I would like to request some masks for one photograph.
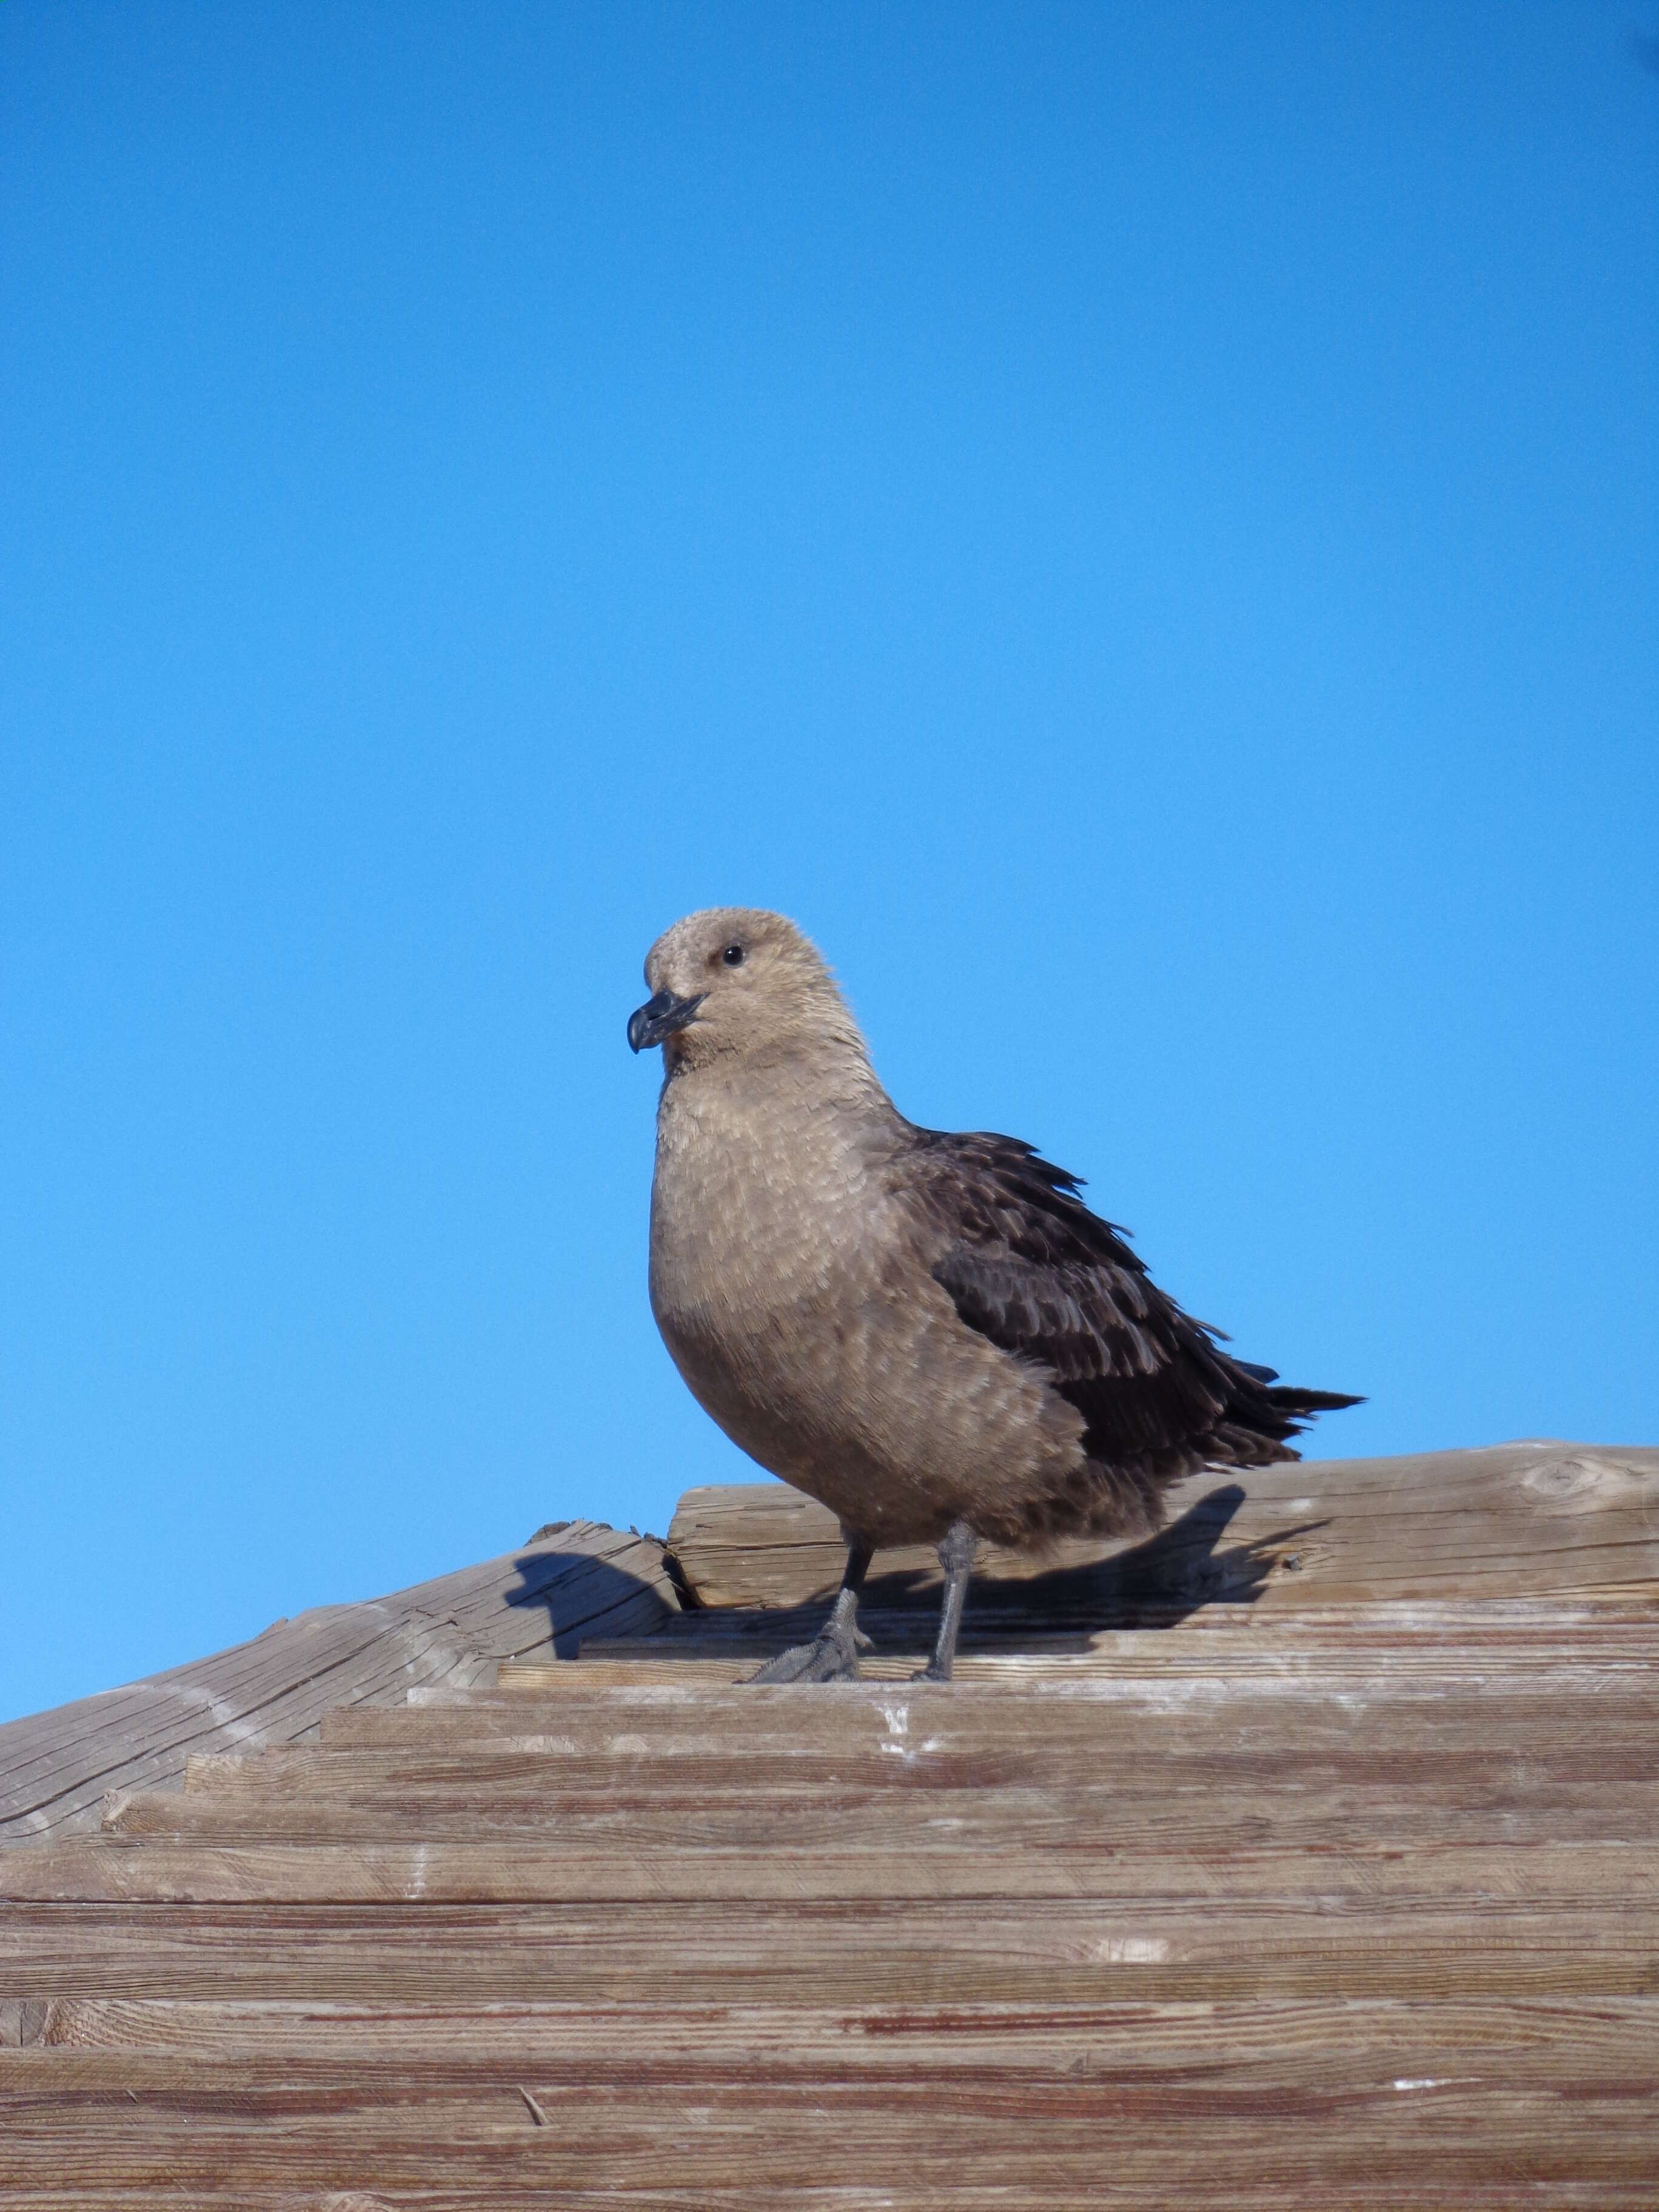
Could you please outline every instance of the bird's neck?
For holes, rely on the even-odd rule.
[[[895,1132],[905,1127],[876,1076],[860,1041],[816,1037],[803,1042],[791,1041],[746,1052],[720,1054],[697,1064],[685,1062],[666,1074],[659,1105],[659,1129],[700,1130],[712,1139],[749,1133],[784,1146],[799,1147],[841,1123],[844,1137],[857,1127],[869,1133],[891,1123]]]

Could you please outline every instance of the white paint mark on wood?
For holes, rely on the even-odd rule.
[[[1095,1956],[1106,1963],[1155,1964],[1164,1962],[1170,1956],[1170,1946],[1167,1939],[1140,1936],[1109,1938],[1096,1948]]]

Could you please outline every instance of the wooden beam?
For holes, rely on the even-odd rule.
[[[1017,1641],[1034,1633],[1176,1613],[1200,1606],[1245,1606],[1273,1618],[1325,1607],[1421,1599],[1621,1598],[1659,1602],[1659,1449],[1537,1442],[1382,1459],[1291,1462],[1253,1471],[1205,1473],[1172,1492],[1170,1523],[1158,1536],[1131,1544],[1064,1543],[1043,1558],[982,1547],[968,1613],[970,1633]],[[683,1497],[668,1534],[670,1564],[692,1604],[707,1609],[783,1610],[824,1598],[838,1583],[846,1554],[835,1517],[819,1504],[778,1483],[694,1488]],[[867,1589],[870,1612],[935,1603],[940,1572],[931,1550],[878,1553]]]
[[[96,1824],[104,1792],[180,1778],[191,1755],[296,1741],[316,1729],[325,1712],[343,1705],[402,1703],[413,1688],[461,1688],[493,1679],[503,1659],[574,1656],[584,1635],[638,1636],[661,1626],[678,1605],[659,1540],[582,1520],[554,1527],[512,1553],[381,1599],[316,1609],[277,1623],[251,1642],[127,1686],[0,1726],[0,1840],[18,1840]]]
[[[1659,2081],[1659,1607],[1539,1599],[1358,1603],[1298,1613],[1206,1607],[1158,1628],[1096,1631],[981,1659],[959,1684],[736,1688],[672,1657],[720,1615],[684,1615],[628,1648],[655,1656],[509,1666],[510,1689],[432,1687],[410,1704],[337,1710],[303,1742],[194,1760],[186,1789],[112,1793],[101,1832],[0,1851],[0,2120],[7,2207],[127,2212],[172,2203],[361,2212],[365,2201],[562,2212],[732,2212],[892,2201],[914,2212],[1060,2212],[1107,2198],[1129,2208],[1216,2201],[1251,2212],[1313,2204],[1504,2212],[1520,2201],[1630,2212],[1651,2205]]]

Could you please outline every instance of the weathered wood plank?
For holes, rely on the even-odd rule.
[[[505,1836],[516,1830],[764,1844],[836,1819],[893,1840],[923,1819],[948,1820],[963,1839],[994,1834],[998,1820],[1060,1825],[1121,1843],[1180,1829],[1234,1842],[1270,1821],[1288,1837],[1322,1821],[1328,1833],[1429,1844],[1440,1837],[1519,1840],[1534,1833],[1647,1838],[1659,1818],[1654,1653],[1659,1624],[1645,1624],[1645,1640],[1624,1627],[1522,1666],[1512,1645],[1493,1662],[1473,1646],[1437,1647],[1435,1674],[1346,1671],[1332,1680],[1264,1667],[1165,1681],[1095,1676],[1025,1692],[963,1684],[950,1690],[591,1690],[576,1668],[562,1697],[484,1700],[469,1711],[433,1708],[336,1721],[326,1741],[253,1759],[200,1759],[173,1811],[155,1800],[113,1800],[110,1826],[128,1834],[167,1829],[232,1836],[341,1835]]]
[[[1472,1548],[1472,1587],[1498,1595],[1406,1597],[1352,1577],[1365,1544],[1384,1552],[1391,1482],[1371,1469],[1351,1486],[1347,1561],[1313,1602],[1206,1605],[1169,1579],[1144,1628],[1107,1628],[1030,1583],[981,1619],[957,1685],[772,1689],[725,1681],[815,1613],[812,1605],[678,1617],[664,1635],[589,1635],[580,1665],[507,1662],[498,1690],[434,1674],[411,1701],[319,1715],[302,1743],[190,1760],[187,1789],[112,1791],[101,1832],[0,1853],[0,2115],[7,2205],[202,2203],[372,2212],[372,2203],[765,2209],[877,2202],[961,2212],[1214,2200],[1243,2209],[1650,2205],[1659,2122],[1659,1606],[1613,1600],[1605,1581],[1507,1597]],[[892,1633],[895,1671],[927,1621],[904,1595],[867,1617]],[[1448,1543],[1498,1513],[1452,1504]],[[1530,1557],[1607,1553],[1553,1532]],[[1583,1498],[1583,1468],[1545,1481],[1548,1498]],[[1450,1488],[1480,1496],[1492,1471],[1462,1467]],[[1201,1594],[1240,1594],[1230,1565]]]
[[[1556,2066],[1571,2053],[1587,2067],[1616,2071],[1620,2062],[1659,2051],[1659,1997],[1503,2001],[1449,1996],[1429,2007],[1395,1999],[1243,2000],[1193,2008],[1124,1998],[1110,2003],[1034,2012],[1000,2003],[933,2014],[913,2007],[840,2009],[810,2001],[786,2005],[686,2005],[672,1991],[659,1991],[648,2004],[603,2014],[558,1999],[395,2007],[325,2002],[64,1998],[43,2008],[32,2043],[45,2050],[145,2056],[198,2053],[355,2070],[396,2059],[462,2079],[522,2063],[579,2079],[626,2057],[646,2070],[640,2085],[743,2076],[765,2055],[781,2073],[902,2074],[915,2065],[975,2073],[990,2062],[1017,2072],[1065,2068],[1090,2053],[1129,2072],[1169,2063],[1225,2064],[1244,2078],[1286,2065],[1384,2072],[1393,2054],[1413,2045],[1440,2069],[1449,2057],[1475,2045],[1512,2054],[1515,2064]]]
[[[1200,1912],[1158,1899],[1068,1900],[1064,1911],[1006,1898],[963,1911],[956,1899],[718,1901],[688,1916],[676,1900],[615,1911],[602,1905],[449,1904],[428,1900],[330,1905],[9,1904],[0,1934],[0,1970],[10,1988],[40,1996],[326,2000],[403,2003],[531,2000],[549,1991],[597,2006],[647,2005],[659,1996],[667,1958],[680,2002],[787,2002],[810,1990],[827,2006],[1079,2005],[1131,1997],[1170,2002],[1292,1997],[1650,1996],[1659,1993],[1659,1917],[1650,1902],[1533,1905],[1468,1897],[1457,1903],[1363,1904],[1310,1917],[1299,1900],[1242,1899]]]
[[[1249,1603],[1273,1614],[1340,1599],[1362,1602],[1404,1598],[1585,1595],[1615,1591],[1659,1598],[1659,1449],[1541,1442],[1370,1461],[1307,1462],[1194,1477],[1173,1493],[1171,1525],[1157,1538],[1132,1546],[1061,1545],[1045,1560],[983,1547],[971,1607],[983,1626],[1018,1636],[1064,1620],[1092,1622],[1199,1604]],[[696,1601],[709,1607],[790,1607],[834,1590],[846,1558],[836,1522],[825,1508],[778,1483],[692,1489],[680,1502],[667,1540],[674,1569]],[[870,1586],[872,1607],[927,1599],[939,1586],[938,1562],[927,1550],[877,1554]]]
[[[742,1788],[806,1784],[857,1772],[941,1789],[977,1785],[986,1780],[1104,1778],[1127,1764],[1169,1785],[1188,1771],[1214,1784],[1232,1772],[1264,1781],[1282,1773],[1305,1784],[1317,1765],[1392,1760],[1396,1782],[1418,1772],[1431,1782],[1440,1760],[1455,1754],[1460,1776],[1526,1768],[1609,1784],[1659,1782],[1653,1683],[1638,1670],[1616,1677],[1586,1669],[1583,1686],[1539,1677],[1473,1686],[1467,1695],[1429,1682],[1392,1692],[1382,1685],[1253,1684],[1247,1693],[1226,1681],[1086,1683],[1067,1695],[1029,1699],[1015,1726],[1011,1699],[970,1686],[741,1692],[722,1713],[628,1701],[618,1712],[556,1714],[550,1731],[514,1731],[472,1744],[455,1738],[337,1746],[317,1742],[274,1747],[264,1755],[217,1754],[192,1758],[185,1778],[189,1791],[317,1791],[370,1785],[557,1790],[599,1784],[641,1791],[678,1787],[697,1765]]]
[[[373,2201],[431,2206],[703,2207],[764,2212],[785,2206],[951,2208],[953,2212],[1019,2212],[1020,2207],[1201,2203],[1222,2169],[1228,2205],[1470,2206],[1505,2212],[1527,2205],[1651,2208],[1650,2157],[1620,2083],[1565,2100],[1554,2124],[1486,2080],[1471,2086],[1445,2081],[1405,2096],[1383,2082],[1344,2096],[1285,2089],[1251,2126],[1248,2093],[1156,2083],[1127,2090],[1082,2081],[1048,2094],[957,2100],[938,2114],[900,2089],[873,2110],[863,2100],[777,2094],[761,2110],[740,2094],[661,2106],[654,2114],[605,2108],[580,2095],[555,2104],[557,2119],[535,2128],[516,2089],[479,2102],[308,2124],[193,2108],[150,2121],[135,2095],[76,2112],[77,2128],[15,2136],[10,2204],[65,2203],[61,2176],[79,2160],[150,2202],[284,2203],[293,2212],[295,2172],[323,2171],[331,2188],[374,2187]],[[132,2201],[93,2185],[76,2206]],[[1497,2179],[1491,2145],[1505,2145]]]
[[[1433,1600],[1322,1606],[1294,1614],[1231,1606],[1206,1607],[1137,1628],[1031,1629],[1015,1641],[969,1620],[957,1659],[957,1682],[1050,1695],[1091,1679],[1177,1680],[1200,1675],[1303,1674],[1327,1680],[1496,1673],[1536,1668],[1540,1652],[1650,1668],[1659,1657],[1659,1603],[1595,1601]],[[581,1645],[581,1681],[613,1687],[747,1684],[766,1656],[815,1630],[827,1607],[818,1600],[794,1609],[698,1610],[677,1617],[669,1633],[655,1638],[586,1638]],[[875,1647],[860,1658],[866,1680],[887,1685],[912,1680],[931,1644],[933,1623],[930,1611],[866,1611],[860,1617]],[[532,1662],[504,1663],[496,1683],[502,1695],[570,1694],[577,1682],[568,1672]]]
[[[1182,2039],[1155,2032],[1150,2052],[1102,2050],[1098,2027],[1091,2063],[1061,2073],[1030,2065],[1010,2080],[1006,2104],[974,2081],[969,2065],[921,2064],[918,2080],[900,2067],[923,2058],[913,2039],[860,2070],[850,2086],[834,2063],[803,2065],[780,2051],[774,2079],[745,2082],[724,2069],[652,2066],[637,2086],[606,2079],[610,2069],[544,2061],[529,2075],[539,2104],[559,2117],[559,2142],[541,2147],[544,2158],[578,2149],[625,2167],[649,2155],[651,2132],[684,2119],[697,2096],[714,2099],[731,2127],[725,2141],[684,2146],[685,2168],[727,2183],[744,2136],[769,2113],[804,2128],[822,2154],[854,2113],[866,2112],[884,2135],[908,2119],[920,2157],[943,2164],[956,2142],[976,2141],[994,2165],[1015,2147],[1000,2137],[996,2122],[1018,2111],[1066,2130],[1067,2124],[1181,2110],[1249,2123],[1248,2099],[1285,2100],[1281,2124],[1349,2110],[1358,2127],[1466,2121],[1481,2105],[1507,2111],[1525,2127],[1524,2098],[1534,2092],[1534,2125],[1554,2052],[1520,2050],[1514,2091],[1505,2082],[1507,2053],[1476,2045],[1451,2075],[1413,2076],[1417,2106],[1401,2106],[1403,2092],[1371,2064],[1326,2070],[1274,2051],[1266,2063],[1224,2059],[1209,2044],[1211,2097],[1170,2062]],[[12,2057],[3,2069],[21,2086],[51,2069],[63,2116],[42,2109],[25,2085],[13,2092],[19,2118],[62,2141],[123,2096],[137,2109],[120,2116],[133,2128],[184,2118],[202,2125],[286,2122],[344,2148],[400,2112],[405,2120],[514,2144],[532,2141],[512,2073],[455,2058],[448,2069],[418,2068],[401,2096],[373,2064],[335,2066],[295,2081],[247,2058],[240,2085],[232,2063],[67,2051]],[[1602,2077],[1569,2076],[1578,2102],[1597,2106],[1603,2126],[1644,2082],[1628,2052],[1601,2052]],[[921,2124],[935,2098],[945,2105],[931,2129]],[[1457,2047],[1436,2038],[1449,2060],[1456,2066]],[[1561,2112],[1556,2123],[1571,2136],[1574,2116]],[[1243,2126],[1245,2141],[1271,2132]]]
[[[951,1791],[849,1783],[711,1796],[707,1773],[694,1768],[679,1786],[642,1798],[607,1785],[550,1802],[544,1792],[410,1791],[407,1786],[338,1792],[311,1807],[278,1792],[189,1798],[170,1790],[121,1801],[111,1833],[216,1842],[468,1842],[504,1850],[546,1836],[617,1850],[811,1850],[830,1836],[857,1835],[875,1849],[897,1854],[948,1838],[963,1851],[998,1849],[1012,1826],[1036,1850],[1076,1850],[1087,1838],[1124,1855],[1189,1851],[1210,1855],[1218,1864],[1266,1844],[1288,1850],[1357,1856],[1419,1850],[1645,1844],[1659,1818],[1654,1790],[1531,1780],[1522,1791],[1480,1781],[1428,1800],[1371,1781],[1328,1780],[1305,1790],[1287,1780],[1267,1796],[1250,1787],[1206,1789],[1201,1780],[1136,1792],[1109,1779],[1069,1786],[1002,1786],[993,1781]]]
[[[1415,1851],[1245,1846],[1225,1852],[1169,1849],[1152,1856],[1105,1840],[1093,1848],[1027,1836],[1012,1818],[999,1833],[979,1833],[967,1851],[955,1835],[924,1831],[897,1852],[886,1838],[816,1849],[799,1842],[761,1852],[747,1846],[562,1847],[542,1841],[247,1840],[67,1838],[46,1850],[0,1855],[0,1899],[6,1902],[368,1904],[380,1902],[639,1904],[917,1899],[1154,1899],[1207,1911],[1239,1899],[1266,1899],[1311,1915],[1385,1901],[1401,1909],[1468,1893],[1540,1910],[1659,1904],[1659,1856],[1648,1843],[1426,1845]]]
[[[0,1841],[94,1824],[106,1789],[145,1785],[180,1775],[191,1752],[294,1741],[316,1728],[325,1712],[342,1704],[404,1698],[411,1686],[464,1686],[493,1678],[500,1662],[531,1654],[574,1656],[583,1634],[637,1634],[671,1618],[677,1603],[657,1542],[580,1521],[554,1531],[509,1554],[380,1600],[316,1610],[276,1625],[251,1643],[118,1690],[0,1726]]]

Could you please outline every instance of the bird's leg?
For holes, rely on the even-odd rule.
[[[948,1682],[951,1680],[955,1652],[967,1589],[978,1540],[965,1521],[954,1523],[937,1548],[945,1579],[939,1628],[932,1660],[913,1679],[919,1681]]]
[[[789,1648],[750,1678],[756,1683],[857,1680],[859,1674],[858,1653],[860,1647],[868,1648],[871,1641],[856,1628],[857,1598],[872,1558],[872,1547],[854,1540],[850,1545],[847,1566],[832,1611],[812,1644]]]

